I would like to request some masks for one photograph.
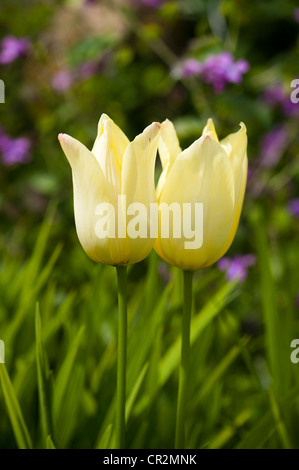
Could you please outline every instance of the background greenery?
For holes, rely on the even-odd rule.
[[[216,265],[196,274],[192,326],[192,363],[187,418],[187,448],[299,448],[299,365],[291,362],[291,341],[299,336],[298,305],[298,219],[288,208],[288,202],[298,196],[298,113],[289,114],[262,98],[274,84],[280,83],[287,98],[291,92],[290,82],[298,75],[299,26],[294,17],[295,1],[194,0],[144,1],[66,1],[2,0],[0,10],[0,39],[10,35],[26,38],[31,42],[26,54],[7,64],[0,65],[0,78],[6,83],[6,104],[0,104],[1,126],[12,138],[27,137],[31,143],[31,160],[12,165],[1,163],[0,172],[0,337],[6,345],[6,364],[0,364],[0,448],[32,447],[83,448],[108,448],[113,445],[116,374],[117,293],[115,268],[95,264],[85,255],[77,239],[73,217],[71,172],[57,140],[58,132],[66,132],[92,147],[100,114],[105,111],[132,138],[152,121],[173,120],[183,148],[198,138],[208,116],[215,120],[220,137],[235,131],[242,119],[248,128],[250,175],[240,226],[228,256],[254,254],[257,259],[244,282],[229,279]],[[129,268],[129,301],[127,407],[127,446],[133,448],[173,448],[178,375],[181,302],[181,280],[179,271],[166,265],[153,251],[148,259]],[[220,94],[198,77],[189,78],[179,77],[173,72],[181,60],[192,57],[199,60],[222,51],[230,51],[236,59],[245,58],[251,66],[240,84],[229,83]],[[263,165],[263,137],[277,127],[282,126],[289,133],[285,145],[279,149],[275,164]],[[68,87],[65,78],[72,76]]]

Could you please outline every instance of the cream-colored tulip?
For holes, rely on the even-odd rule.
[[[59,141],[72,169],[74,196],[74,207],[76,228],[79,240],[87,255],[96,262],[115,266],[135,263],[145,258],[153,248],[154,240],[150,237],[130,239],[125,231],[123,238],[118,236],[118,225],[120,220],[125,218],[125,212],[129,205],[136,202],[143,204],[148,212],[151,203],[156,203],[154,180],[154,170],[160,126],[158,123],[153,123],[149,126],[130,143],[121,129],[104,113],[100,119],[98,126],[98,134],[91,152],[82,143],[72,137],[65,134],[59,134]],[[103,203],[112,205],[115,209],[116,221],[108,220],[108,224],[115,224],[115,237],[99,238],[96,232],[97,223],[99,219],[98,206]],[[126,206],[118,207],[119,195],[126,195]]]
[[[163,169],[156,191],[159,208],[163,202],[167,204],[179,203],[183,211],[183,203],[203,203],[203,213],[202,221],[203,239],[201,247],[197,249],[186,249],[184,236],[177,238],[171,236],[167,238],[161,237],[161,220],[162,214],[159,209],[159,235],[154,247],[158,254],[166,261],[185,270],[197,270],[208,266],[214,263],[225,254],[232,242],[237,229],[243,203],[247,177],[247,137],[245,124],[241,123],[239,131],[228,136],[223,140],[219,142],[213,122],[209,119],[201,137],[185,150],[181,150],[173,124],[168,119],[161,124],[160,142],[158,147]],[[194,214],[190,225],[194,225]]]

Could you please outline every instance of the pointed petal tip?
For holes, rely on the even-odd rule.
[[[173,122],[167,118],[168,119],[166,119],[160,124],[162,128],[168,126],[174,127]]]
[[[110,129],[111,127],[111,122],[110,118],[107,118],[109,117],[105,115],[104,121],[103,123],[104,131]]]
[[[247,133],[247,129],[245,124],[241,121],[239,124],[239,125],[241,129],[239,130],[243,130],[246,134]]]
[[[153,122],[152,124],[154,128],[159,129],[161,128],[161,123],[157,122]]]
[[[213,139],[212,134],[211,136],[212,132],[210,131],[209,131],[201,137],[202,141],[209,140],[209,139]]]
[[[71,136],[65,133],[59,133],[58,138],[59,141],[66,141],[70,139],[74,139]]]
[[[58,139],[61,145],[61,146],[65,145],[67,146],[77,141],[75,139],[69,135],[64,133],[61,133],[58,135]]]
[[[113,120],[105,113],[103,113],[100,118],[99,123],[100,124],[103,126],[104,124],[104,127],[107,122],[111,122]]]
[[[98,137],[102,135],[105,129],[105,126],[108,121],[111,121],[110,117],[107,114],[103,113],[102,114],[98,122]]]
[[[154,137],[159,133],[161,126],[162,125],[158,122],[154,122],[148,126],[149,134],[150,132],[149,139],[152,140],[150,139]]]

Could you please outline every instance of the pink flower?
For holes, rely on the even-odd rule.
[[[0,128],[0,150],[2,157],[2,161],[4,165],[9,166],[13,165],[17,163],[28,163],[31,159],[30,151],[31,147],[31,141],[26,137],[12,138],[4,132],[3,128]]]
[[[179,75],[186,78],[191,77],[199,77],[206,83],[212,86],[215,92],[219,93],[226,87],[227,83],[233,83],[237,84],[242,82],[243,74],[249,70],[249,64],[245,59],[241,59],[235,62],[231,53],[225,51],[215,55],[209,55],[203,62],[199,62],[197,59],[191,58],[186,60],[181,67]]]
[[[229,281],[237,279],[239,282],[243,282],[247,277],[248,271],[248,267],[252,266],[256,264],[256,257],[250,253],[246,255],[237,255],[231,259],[227,257],[221,258],[218,262],[218,268],[222,271],[226,271],[226,279]]]
[[[26,38],[19,38],[12,36],[7,36],[2,39],[1,45],[0,58],[0,64],[6,64],[10,63],[14,61],[19,57],[25,54],[29,47],[29,40]]]
[[[71,73],[69,70],[65,69],[66,70],[60,70],[60,71],[56,73],[52,80],[52,86],[54,90],[61,93],[69,89],[71,86],[73,82],[73,78]]]

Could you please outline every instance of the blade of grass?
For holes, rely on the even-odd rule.
[[[270,264],[270,250],[263,222],[264,218],[261,207],[252,212],[250,220],[254,227],[258,258],[258,264],[260,272],[260,290],[265,328],[266,342],[266,348],[268,356],[268,360],[272,376],[274,390],[278,398],[287,392],[288,383],[287,385],[284,379],[284,365],[281,359],[284,357],[284,351],[281,339],[281,327],[277,309],[276,290]]]
[[[22,293],[20,301],[19,307],[14,317],[14,319],[9,325],[6,332],[6,341],[11,342],[20,328],[32,301],[37,295],[40,290],[46,282],[60,254],[62,249],[62,245],[60,243],[55,249],[52,254],[45,266],[41,271],[38,280],[34,278],[31,279],[31,284],[26,292],[26,296],[23,298]]]
[[[40,409],[41,426],[43,435],[44,445],[47,448],[47,440],[49,435],[53,435],[52,417],[51,410],[51,375],[43,345],[41,329],[41,322],[38,302],[36,308],[35,326],[36,340],[36,356],[37,374],[38,390]]]
[[[8,374],[6,368],[5,364],[0,364],[0,381],[8,413],[17,443],[20,449],[32,449],[32,441],[29,433],[17,398],[12,384]]]
[[[149,363],[146,363],[142,369],[132,390],[126,402],[126,422],[127,422],[129,418],[133,408],[133,406],[139,391],[145,377],[146,373],[148,369]]]
[[[285,449],[291,449],[292,447],[291,441],[289,436],[287,430],[286,426],[281,416],[280,410],[274,394],[272,390],[270,389],[269,391],[271,408],[275,422],[277,431],[280,437],[282,444]]]
[[[230,350],[213,370],[210,375],[206,379],[198,397],[198,402],[200,402],[203,398],[209,394],[211,390],[215,385],[218,380],[224,375],[227,370],[237,358],[241,352],[241,347],[238,345],[234,345]],[[244,346],[248,343],[249,339],[244,336],[241,340],[242,346]]]
[[[46,448],[49,449],[56,449],[56,447],[55,447],[53,442],[50,435],[49,437],[48,435],[46,443]]]
[[[56,422],[60,415],[61,410],[64,402],[65,394],[72,371],[75,360],[81,343],[84,328],[84,324],[80,329],[73,341],[69,349],[65,359],[59,371],[55,384],[53,402],[53,415],[55,422]]]
[[[98,443],[95,448],[98,449],[107,449],[111,448],[112,436],[113,427],[112,424],[109,424],[106,429],[105,431],[99,440]]]
[[[191,322],[191,329],[190,340],[191,346],[210,323],[232,299],[232,293],[236,284],[235,282],[231,282],[224,285],[216,294],[213,299],[206,304],[198,315],[194,317]],[[180,338],[178,338],[172,346],[168,350],[161,360],[159,370],[159,377],[158,379],[160,387],[165,383],[171,374],[178,366],[180,358]]]
[[[258,420],[256,424],[252,426],[250,430],[239,443],[236,447],[238,449],[254,449],[263,448],[266,443],[273,434],[277,432],[277,428],[273,414],[272,409],[266,413]],[[299,388],[295,387],[279,402],[279,406],[282,407],[286,404],[290,405],[295,403],[297,399],[298,401]]]

